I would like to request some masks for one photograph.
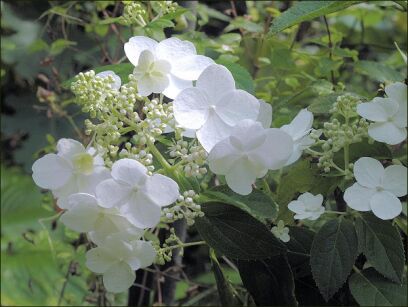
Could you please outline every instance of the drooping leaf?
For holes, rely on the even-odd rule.
[[[332,297],[345,282],[353,266],[358,253],[358,243],[356,234],[353,223],[347,220],[341,218],[338,220],[330,220],[317,232],[314,238],[311,249],[311,257],[310,262],[314,279],[321,293],[327,302]]]
[[[249,72],[242,66],[236,63],[229,62],[221,59],[218,59],[216,62],[219,64],[224,66],[230,71],[234,78],[235,82],[237,88],[240,89],[244,90],[252,94],[254,94],[255,89],[254,88],[254,83],[252,78]]]
[[[318,17],[342,10],[361,1],[301,1],[293,5],[293,6],[278,17],[272,22],[269,33],[271,35],[275,34],[287,28],[305,21],[311,20]]]
[[[404,265],[405,261],[404,250],[401,237],[398,230],[390,222],[379,219],[372,214],[368,213],[356,218],[356,228],[358,239],[359,249],[367,258],[370,263],[375,269],[386,277],[401,284],[404,271]]]
[[[297,306],[297,302],[294,294],[295,288],[293,275],[287,259],[285,255],[277,255],[268,259],[253,261],[240,260],[236,262],[244,285],[253,298],[257,305],[264,306],[281,306],[286,305],[293,306]]]
[[[195,225],[201,236],[210,246],[219,253],[233,259],[251,260],[266,259],[286,252],[286,247],[270,231],[265,225],[247,213],[233,206],[214,202],[202,204],[202,209],[205,214],[204,217],[196,219]]]
[[[277,205],[272,198],[267,195],[259,190],[255,190],[250,194],[246,196],[240,195],[234,192],[227,186],[222,185],[206,191],[200,195],[210,200],[214,201],[230,204],[235,206],[262,220],[269,218],[275,218],[278,210]]]
[[[372,268],[368,268],[368,269],[355,273],[350,277],[349,286],[352,294],[356,301],[362,306],[407,306],[407,286],[406,279],[402,285],[393,283],[382,276]]]

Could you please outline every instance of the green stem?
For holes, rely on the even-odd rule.
[[[163,156],[154,144],[149,140],[147,140],[147,144],[150,151],[159,162],[164,169],[165,169],[167,173],[174,175],[174,170],[172,167]]]
[[[265,191],[266,191],[268,195],[272,195],[272,192],[266,179],[265,177],[263,180],[263,187]]]
[[[349,144],[346,140],[344,147],[344,170],[346,171],[349,167]],[[347,118],[346,116],[345,121],[346,126],[348,126],[348,116]]]
[[[347,215],[347,212],[343,212],[335,211],[327,210],[323,213],[336,214],[343,215]]]
[[[203,245],[207,243],[204,241],[196,241],[198,242],[183,243],[167,247],[163,248],[163,250],[167,251],[179,248],[183,248],[192,246]]]

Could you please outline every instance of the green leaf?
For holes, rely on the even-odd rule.
[[[115,64],[102,66],[94,68],[92,69],[96,72],[94,73],[99,73],[105,71],[110,70],[114,72],[121,78],[122,82],[127,82],[129,74],[133,73],[134,66],[130,63],[122,63],[120,64]],[[75,77],[74,77],[67,80],[62,83],[62,87],[66,89],[70,89],[71,83],[75,81]]]
[[[338,11],[342,10],[361,1],[301,1],[303,2],[298,2],[274,20],[270,28],[269,34],[272,35],[292,26],[300,23],[306,21],[325,15]]]
[[[349,221],[342,218],[328,221],[318,232],[314,238],[311,249],[311,257],[310,262],[314,279],[322,295],[326,301],[330,299],[345,282],[353,266],[358,253],[358,245],[357,236],[353,224]]]
[[[290,226],[289,229],[290,240],[286,244],[288,251],[288,259],[292,270],[295,277],[298,278],[311,274],[310,261],[310,251],[314,237],[315,233],[307,228],[301,227]]]
[[[201,236],[207,243],[219,253],[233,259],[253,260],[264,259],[286,252],[286,247],[268,230],[266,226],[247,213],[233,206],[219,203],[211,202],[202,204],[202,209],[205,214],[204,217],[196,219],[195,225]]]
[[[272,198],[267,195],[259,190],[255,190],[250,194],[245,196],[241,195],[234,192],[226,185],[222,185],[206,191],[199,196],[204,197],[208,203],[208,201],[212,201],[225,203],[230,204],[237,207],[262,220],[268,219],[275,218],[277,213],[277,205]]]
[[[236,88],[244,90],[252,94],[254,94],[255,91],[254,84],[253,80],[249,72],[242,66],[236,63],[229,62],[221,59],[218,59],[216,62],[221,65],[223,65],[230,71],[234,78],[236,84]]]
[[[398,230],[389,221],[385,221],[377,218],[374,215],[367,213],[356,219],[356,229],[358,237],[359,250],[366,256],[368,261],[375,269],[386,277],[401,284],[404,271],[405,256],[401,237]]]
[[[240,260],[236,262],[244,285],[251,295],[257,305],[264,306],[286,306],[298,306],[294,293],[295,289],[293,275],[287,259],[284,255],[278,255],[268,259],[253,261]]]
[[[334,104],[339,96],[343,95],[345,93],[340,92],[336,92],[328,95],[323,96],[319,96],[312,100],[312,102],[308,108],[308,110],[316,114],[328,114]]]
[[[404,75],[396,70],[390,67],[377,62],[364,60],[361,60],[354,64],[355,70],[360,73],[367,76],[372,80],[381,82],[390,81],[400,81],[404,80]]]
[[[387,280],[372,268],[367,269],[353,274],[350,278],[349,283],[350,291],[357,302],[362,306],[407,306],[407,286],[406,279],[403,285],[398,285]]]
[[[376,142],[372,143],[374,144],[370,144],[366,141],[363,142],[351,144],[349,148],[349,156],[350,162],[354,162],[361,157],[371,157],[377,159],[392,159],[392,154],[388,147],[384,143]],[[333,160],[336,164],[341,165],[344,163],[344,151],[343,149],[336,153]]]
[[[50,54],[54,56],[55,56],[61,53],[67,48],[70,46],[73,46],[77,44],[76,42],[63,39],[58,39],[52,43],[50,47]]]

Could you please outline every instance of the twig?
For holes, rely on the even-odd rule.
[[[61,304],[64,294],[65,290],[69,280],[69,277],[71,273],[72,267],[74,262],[71,260],[68,266],[68,267],[67,271],[65,275],[65,279],[59,295],[57,306],[61,306]]]

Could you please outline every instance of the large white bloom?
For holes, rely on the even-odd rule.
[[[288,208],[295,213],[294,219],[304,219],[315,220],[319,218],[323,214],[325,210],[324,206],[322,206],[323,201],[323,197],[321,194],[315,195],[308,192],[300,195],[297,200],[293,201],[288,204]]]
[[[111,292],[122,292],[127,290],[133,283],[135,279],[135,270],[147,267],[151,265],[155,259],[156,253],[152,245],[148,242],[137,240],[129,242],[123,241],[120,234],[110,236],[97,247],[90,250],[86,253],[86,266],[92,271],[99,274],[103,274],[103,280],[105,288]]]
[[[119,207],[121,214],[125,216],[135,226],[141,228],[147,228],[156,226],[160,220],[161,212],[161,207],[167,206],[176,201],[179,195],[179,189],[177,183],[173,180],[165,176],[159,174],[155,174],[151,176],[147,175],[147,171],[146,167],[136,160],[128,159],[122,159],[117,161],[113,164],[111,173],[112,179],[108,179],[100,183],[96,189],[96,194],[101,206],[108,208]]]
[[[397,198],[407,195],[407,168],[400,165],[391,165],[384,169],[381,163],[375,159],[367,157],[362,157],[354,163],[354,175],[357,182],[345,190],[344,199],[350,208],[359,211],[372,211],[378,217],[384,220],[393,218],[399,215],[402,210],[401,201]]]
[[[60,139],[57,144],[57,154],[48,154],[37,160],[32,167],[33,174],[32,175],[33,179],[38,186],[42,188],[51,190],[56,198],[58,198],[58,206],[62,208],[67,208],[67,197],[72,194],[81,192],[85,193],[94,194],[96,185],[109,177],[109,172],[104,166],[103,160],[96,152],[94,148],[85,149],[83,145],[77,141],[70,139]]]
[[[250,120],[243,120],[233,128],[231,135],[215,145],[209,154],[208,158],[210,170],[216,174],[225,175],[228,186],[237,193],[244,195],[250,194],[252,190],[252,185],[256,179],[263,177],[267,173],[268,169],[278,169],[284,166],[285,163],[292,153],[293,143],[291,138],[287,133],[275,128],[264,129],[260,123]]]
[[[385,87],[385,93],[387,94],[387,98],[376,97],[371,102],[365,103],[361,103],[357,105],[357,113],[364,118],[374,122],[369,125],[368,132],[370,137],[377,141],[392,145],[398,144],[405,140],[407,136],[407,85],[401,82],[397,82]]]
[[[312,113],[306,109],[302,109],[295,117],[290,124],[284,125],[280,128],[282,130],[289,134],[292,138],[294,143],[293,152],[291,156],[285,165],[289,165],[295,162],[301,157],[303,150],[307,148],[315,142],[309,135],[312,130],[313,118],[313,113]]]
[[[89,236],[93,242],[99,245],[110,235],[116,233],[129,234],[129,240],[135,240],[140,238],[144,231],[134,226],[120,213],[118,208],[105,208],[99,204],[98,200],[92,195],[84,193],[78,193],[69,196],[68,200],[69,208],[61,217],[61,222],[65,224],[68,227],[79,232],[89,232]]]
[[[173,103],[174,116],[178,124],[184,128],[197,130],[196,135],[198,139],[207,152],[211,150],[215,144],[224,139],[231,133],[232,129],[236,124],[245,119],[257,120],[259,114],[260,104],[258,100],[250,94],[242,90],[235,89],[235,82],[232,75],[226,67],[219,65],[210,65],[199,77],[196,83],[196,87],[183,90],[176,98]]]
[[[191,42],[183,41],[173,37],[164,40],[159,43],[152,39],[142,36],[136,36],[131,38],[124,46],[125,53],[130,62],[135,66],[134,75],[138,83],[138,91],[140,95],[147,96],[153,93],[162,93],[173,100],[181,90],[192,86],[192,81],[197,79],[204,69],[214,61],[210,58],[197,54],[195,47]]]

